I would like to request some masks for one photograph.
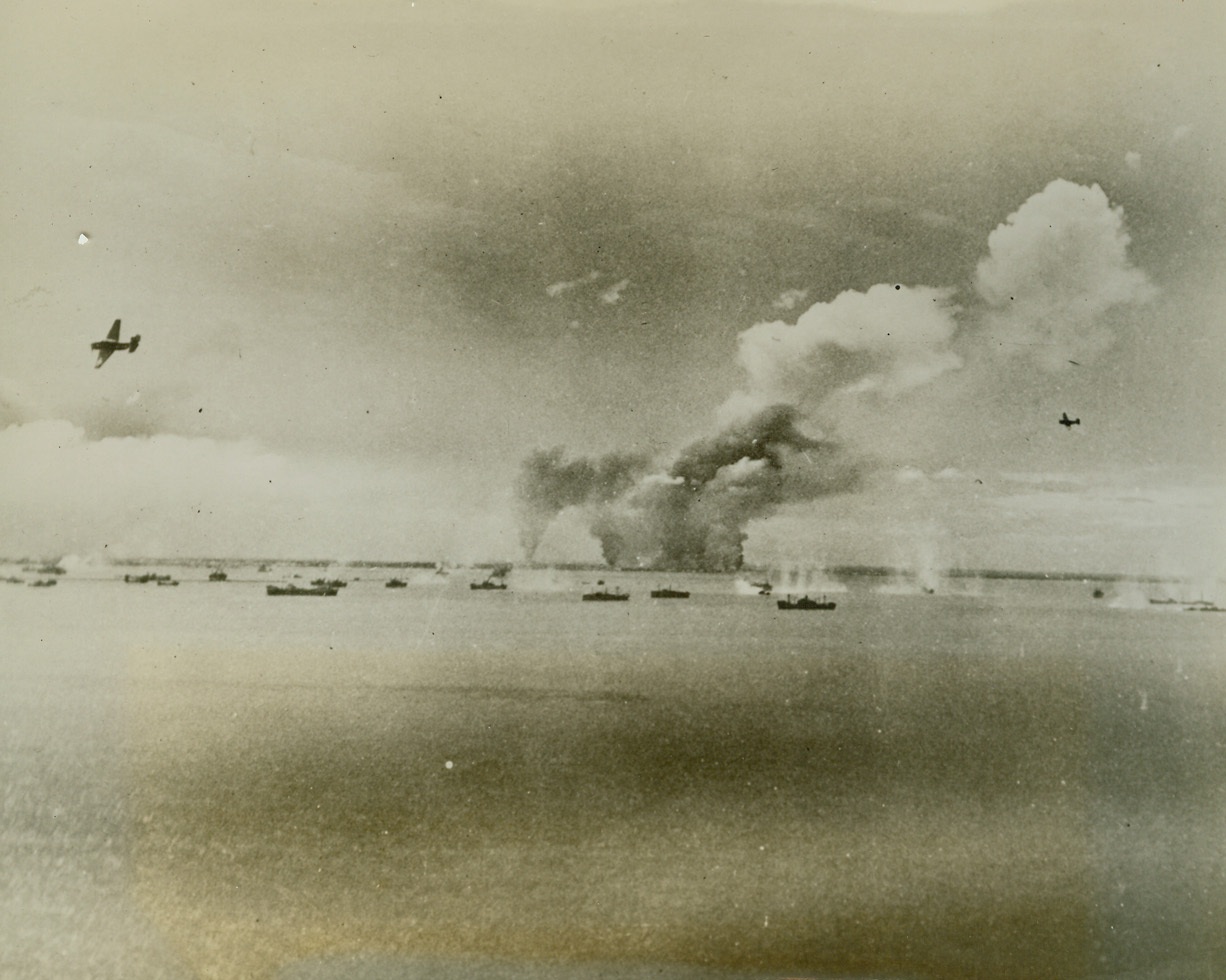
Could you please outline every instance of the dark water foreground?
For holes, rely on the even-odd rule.
[[[835,614],[780,614],[763,601],[699,595],[693,603],[592,610],[565,596],[388,595],[373,586],[333,600],[271,600],[231,587],[146,591],[67,581],[49,597],[4,596],[0,842],[0,976],[273,978],[312,980],[798,977],[1203,978],[1226,976],[1226,659],[1218,617],[1108,610],[1051,587],[973,597],[842,596]]]

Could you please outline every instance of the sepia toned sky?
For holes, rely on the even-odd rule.
[[[513,494],[523,460],[536,449],[562,446],[569,459],[640,453],[663,474],[684,449],[775,403],[794,407],[801,429],[853,458],[857,480],[778,501],[745,525],[749,560],[942,564],[1207,575],[1221,573],[1226,449],[1223,79],[1226,16],[1214,2],[718,2],[141,2],[12,5],[0,69],[2,239],[0,346],[0,555],[210,555],[471,560],[525,557]],[[571,506],[543,530],[535,556],[544,560],[599,558],[589,514]],[[95,371],[90,346],[118,316],[142,346]],[[1083,421],[1068,432],[1055,422],[1064,410]],[[719,478],[738,487],[745,466]]]

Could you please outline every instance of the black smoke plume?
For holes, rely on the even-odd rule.
[[[532,557],[550,523],[565,508],[609,503],[626,493],[646,470],[650,462],[642,454],[612,453],[594,460],[583,458],[567,460],[563,446],[534,451],[523,463],[516,487],[520,540],[528,558]]]
[[[731,571],[741,567],[747,522],[773,513],[782,503],[809,499],[851,488],[856,480],[855,468],[833,444],[807,435],[797,427],[797,409],[783,404],[765,408],[749,419],[690,445],[663,472],[647,473],[642,458],[619,455],[593,460],[565,460],[561,449],[536,452],[525,462],[518,485],[525,545],[530,555],[554,516],[567,506],[584,508],[607,563],[615,567],[644,567],[674,570]]]

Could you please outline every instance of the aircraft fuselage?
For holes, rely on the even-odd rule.
[[[101,368],[111,355],[115,352],[121,350],[133,352],[137,349],[140,339],[140,334],[133,334],[126,343],[119,340],[121,325],[121,321],[116,319],[106,337],[102,340],[91,343],[90,348],[99,352],[95,368]]]

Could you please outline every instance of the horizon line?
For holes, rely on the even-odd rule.
[[[641,567],[613,567],[597,562],[516,562],[489,560],[454,564],[445,560],[404,560],[296,558],[276,557],[167,557],[139,556],[126,558],[107,558],[104,563],[119,566],[169,565],[214,566],[242,564],[311,567],[328,566],[436,569],[449,567],[481,569],[509,565],[513,567],[570,571],[723,575],[762,574],[771,571],[772,565],[746,564],[739,569],[728,571],[711,571],[699,569]],[[1195,575],[1168,575],[1097,571],[1048,571],[1013,569],[951,567],[935,571],[940,577],[1021,580],[1086,581],[1182,582],[1197,579]],[[813,566],[835,577],[915,577],[916,571],[910,568],[884,565],[849,563],[827,565],[813,562]],[[24,556],[20,558],[0,557],[0,564],[25,565],[58,565],[66,556],[49,559]],[[804,565],[788,561],[787,565]]]

